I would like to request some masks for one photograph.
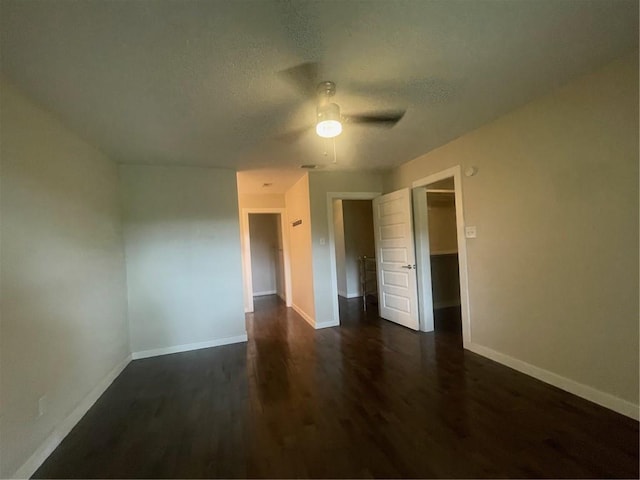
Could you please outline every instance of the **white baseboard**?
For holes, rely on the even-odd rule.
[[[640,419],[640,406],[625,400],[583,384],[530,364],[510,356],[477,344],[471,343],[464,346],[473,352],[505,365],[518,371],[561,389],[636,420]]]
[[[125,368],[132,359],[132,355],[128,355],[101,380],[78,404],[74,409],[53,431],[31,456],[15,473],[11,478],[26,479],[30,478],[62,441]]]
[[[275,290],[269,290],[271,291],[253,292],[253,296],[255,297],[260,296],[273,295],[277,293],[277,291]]]
[[[338,295],[344,298],[351,299],[351,298],[362,297],[362,295],[361,294],[356,292],[357,293],[340,292],[339,290]]]
[[[135,360],[163,355],[183,352],[219,346],[237,343],[246,342],[248,338],[246,332],[245,334],[231,337],[220,338],[208,341],[188,344],[185,344],[142,351],[132,353],[132,358]]]
[[[333,321],[327,321],[318,323],[315,325],[315,329],[320,329],[338,326],[340,325],[339,321],[335,321],[331,320]]]
[[[310,316],[302,309],[293,303],[292,302],[292,307],[295,312],[299,314],[302,318],[314,328],[316,328],[314,319]]]

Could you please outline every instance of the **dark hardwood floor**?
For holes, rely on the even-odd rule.
[[[453,477],[457,478],[502,477],[638,477],[638,423],[462,349],[459,328],[441,328],[435,333],[417,333],[377,318],[375,308],[364,314],[357,299],[341,302],[341,327],[315,331],[274,296],[256,299],[256,313],[247,317],[250,342],[134,361],[123,372],[36,473],[35,478],[60,478],[345,477]]]

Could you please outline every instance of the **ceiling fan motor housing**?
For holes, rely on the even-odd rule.
[[[334,103],[330,103],[318,106],[317,111],[317,123],[330,120],[341,121],[340,110],[339,106]]]

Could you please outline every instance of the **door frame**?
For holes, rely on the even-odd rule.
[[[328,242],[330,259],[331,281],[330,285],[332,302],[332,324],[336,325],[340,325],[338,299],[337,274],[337,263],[335,249],[335,234],[334,227],[333,204],[333,200],[372,200],[382,194],[381,192],[327,192],[327,207],[328,227],[329,237]],[[373,231],[370,234],[375,235]]]
[[[444,179],[453,177],[454,181],[457,236],[460,291],[463,343],[463,347],[468,348],[471,343],[471,322],[469,297],[467,251],[466,244],[462,186],[462,179],[461,166],[457,165],[412,182],[412,188],[425,187],[430,184]],[[429,241],[428,235],[425,239],[425,232],[429,232],[425,216],[417,215],[414,219],[414,225],[416,245],[416,250]],[[425,308],[429,302],[433,308],[431,289],[431,275],[424,275],[418,292],[419,302]],[[425,315],[421,315],[420,326],[422,331],[430,326],[424,324]],[[424,265],[418,265],[418,270],[423,269]],[[427,199],[425,193],[424,200],[426,206]]]
[[[285,208],[242,208],[241,236],[244,289],[244,310],[246,314],[254,311],[252,278],[251,257],[249,217],[250,214],[275,214],[279,215],[282,241],[285,296],[285,303],[287,307],[291,307],[291,302],[292,296],[291,292],[290,269],[290,257],[286,210]]]

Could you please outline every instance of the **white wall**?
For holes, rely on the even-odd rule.
[[[185,345],[207,346],[246,339],[243,303],[242,272],[236,182],[235,171],[209,168],[121,165],[128,286],[128,302],[132,352],[154,353],[180,348]]]
[[[349,298],[362,295],[362,291],[360,279],[360,273],[359,258],[363,256],[375,257],[375,250],[373,224],[373,212],[371,200],[345,200],[342,202],[343,210],[345,253],[345,265],[346,291]]]
[[[335,172],[310,172],[309,177],[309,199],[310,205],[313,260],[313,286],[317,327],[334,323],[333,314],[333,298],[331,276],[331,259],[329,249],[329,230],[327,204],[327,192],[382,192],[382,174],[375,172]]]
[[[345,259],[346,255],[345,248],[345,238],[343,212],[343,204],[341,199],[337,199],[332,202],[333,208],[334,236],[334,240],[336,259],[336,269],[338,294],[344,297],[348,297],[347,288],[347,281]]]
[[[309,182],[308,175],[305,175],[288,190],[285,195],[288,223],[291,273],[292,295],[292,307],[312,325],[316,323],[314,295],[311,232],[311,225],[309,199]],[[294,227],[291,223],[297,220],[302,220],[302,224]]]
[[[411,182],[454,165],[479,167],[477,176],[463,178],[465,224],[477,226],[477,239],[467,239],[471,321],[471,340],[477,350],[631,415],[638,416],[639,369],[638,242],[638,51],[600,70],[576,80],[562,88],[396,169],[389,178],[388,191],[410,186]]]
[[[254,296],[273,294],[277,293],[277,276],[279,256],[278,248],[278,215],[272,214],[249,214],[252,286]]]
[[[0,389],[0,476],[30,475],[72,425],[70,414],[84,405],[94,389],[106,386],[129,359],[124,258],[119,210],[118,170],[115,164],[7,83],[2,81],[0,156],[2,160],[0,281],[1,311],[0,362],[2,366]],[[38,400],[46,395],[46,412],[38,418]]]

